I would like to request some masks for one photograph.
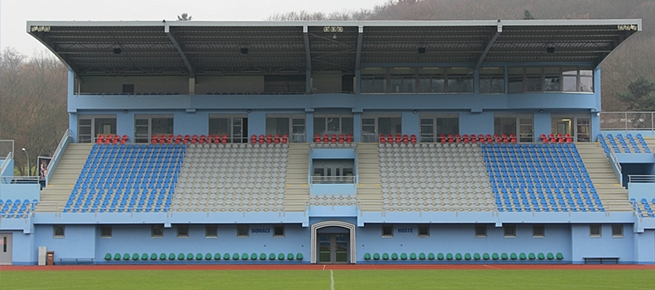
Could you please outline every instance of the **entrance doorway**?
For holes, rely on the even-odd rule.
[[[311,225],[311,236],[310,261],[312,264],[319,263],[348,263],[355,264],[357,260],[356,249],[356,240],[355,225],[344,221],[337,221],[336,220],[319,222]]]
[[[0,265],[11,265],[12,263],[12,234],[4,234],[0,233]]]
[[[349,234],[322,234],[318,233],[318,249],[319,247],[318,263],[348,263],[349,242],[350,239]]]

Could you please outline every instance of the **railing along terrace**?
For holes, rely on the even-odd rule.
[[[355,182],[355,176],[310,176],[311,184],[354,184]]]
[[[14,140],[0,140],[0,160],[8,159],[12,159],[13,158],[14,146]]]
[[[39,182],[39,176],[0,176],[0,184],[38,184]]]
[[[629,183],[655,183],[655,175],[630,175],[628,177],[629,179]]]
[[[600,115],[600,124],[601,130],[608,131],[650,131],[655,133],[655,112],[602,112]]]
[[[610,155],[610,162],[612,166],[612,168],[616,175],[619,180],[619,184],[623,184],[623,180],[622,169],[621,165],[617,158],[615,154],[611,149],[609,153]]]

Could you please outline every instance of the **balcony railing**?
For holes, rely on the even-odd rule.
[[[602,131],[650,131],[655,133],[655,112],[602,112],[600,115],[600,126]]]

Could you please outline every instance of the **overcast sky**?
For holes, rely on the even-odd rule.
[[[323,12],[328,14],[335,11],[356,11],[362,9],[371,9],[376,5],[384,4],[388,0],[147,0],[0,0],[0,47],[14,47],[19,51],[30,56],[46,49],[37,41],[26,33],[26,20],[63,20],[67,21],[108,20],[173,20],[178,15],[185,12],[192,16],[193,20],[210,21],[245,20],[263,20],[276,13],[283,13],[293,11]]]

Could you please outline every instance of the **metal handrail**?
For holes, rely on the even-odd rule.
[[[60,159],[62,154],[66,147],[72,137],[72,131],[68,128],[62,137],[56,149],[53,154],[53,156],[47,167],[46,184],[48,183],[52,174],[53,170],[52,170],[56,165]]]
[[[610,162],[616,174],[620,184],[623,185],[622,167],[621,166],[616,156],[612,150],[609,151],[610,155]]]
[[[600,118],[601,122],[600,123],[601,130],[610,131],[650,131],[655,133],[655,112],[641,111],[634,111],[632,112],[600,112]],[[642,124],[642,125],[646,124],[648,126],[641,128],[635,128],[632,121],[628,116],[640,114],[645,116],[639,116],[638,123]],[[615,123],[610,116],[615,116]],[[609,123],[611,124],[603,126],[605,122]],[[647,119],[651,124],[646,123]],[[619,122],[622,125],[618,126]]]
[[[629,183],[655,183],[655,175],[630,175],[628,177],[629,179]]]
[[[0,184],[38,184],[39,182],[39,176],[0,176]]]
[[[311,184],[354,184],[355,182],[356,176],[311,176],[310,179]]]
[[[5,171],[7,166],[8,166],[9,162],[6,161],[11,160],[12,156],[12,152],[9,152],[7,156],[4,160],[5,160],[0,166],[0,173],[4,172]]]

